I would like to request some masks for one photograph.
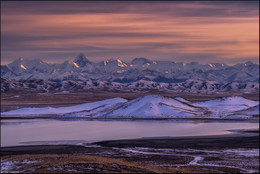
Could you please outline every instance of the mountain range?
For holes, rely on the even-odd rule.
[[[172,83],[178,83],[190,80],[212,81],[220,83],[237,82],[259,82],[259,65],[249,61],[242,64],[238,64],[231,66],[221,63],[200,64],[195,62],[187,63],[168,61],[155,61],[145,58],[135,58],[129,63],[118,59],[112,60],[108,60],[95,63],[87,59],[83,54],[79,54],[73,61],[68,61],[58,64],[51,64],[39,59],[27,60],[20,58],[7,65],[1,65],[1,78],[8,80],[34,80],[38,79],[56,82],[69,80],[76,81],[93,81],[98,80],[100,81],[126,83],[135,82],[142,80],[155,82]]]

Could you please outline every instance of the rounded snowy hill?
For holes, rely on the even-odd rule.
[[[202,107],[207,108],[210,113],[211,116],[224,117],[231,115],[235,115],[235,114],[239,115],[240,111],[244,111],[242,112],[241,113],[245,113],[241,115],[243,115],[247,115],[251,112],[246,113],[246,110],[250,111],[253,110],[255,114],[257,112],[259,115],[259,107],[257,108],[256,106],[260,104],[258,103],[260,102],[256,101],[249,100],[239,96],[231,96],[229,97],[224,97],[218,98],[214,100],[206,101],[204,102],[194,103],[194,106]],[[258,113],[257,111],[258,109]]]
[[[156,119],[165,118],[223,118],[227,119],[231,118],[241,118],[250,116],[253,113],[259,113],[259,108],[255,107],[260,103],[257,101],[248,100],[242,97],[236,96],[218,98],[214,100],[211,100],[203,102],[195,102],[193,103],[184,99],[180,97],[173,98],[165,97],[158,95],[148,95],[130,101],[125,103],[120,107],[107,114],[102,116],[106,118],[158,118]]]
[[[183,99],[179,97],[174,99],[168,97],[164,97],[159,95],[149,95],[147,96],[143,96],[125,103],[120,107],[105,115],[102,117],[109,118],[158,118],[187,117],[205,114],[206,110],[200,107],[193,106],[189,104],[190,102]]]

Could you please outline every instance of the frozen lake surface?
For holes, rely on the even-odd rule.
[[[72,119],[68,120],[46,119],[5,119],[1,121],[1,147],[8,146],[26,145],[47,144],[79,144],[107,140],[130,139],[140,138],[163,137],[193,136],[208,135],[219,135],[232,133],[227,130],[246,129],[259,129],[259,122],[233,121],[214,121],[192,120],[78,120]]]

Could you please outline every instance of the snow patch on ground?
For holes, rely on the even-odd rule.
[[[22,164],[31,164],[40,162],[38,161],[31,161],[27,160],[17,161],[13,161],[1,160],[1,173],[21,173],[23,172],[18,170],[20,169]]]

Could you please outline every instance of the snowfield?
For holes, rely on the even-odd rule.
[[[246,99],[242,97],[235,96],[218,98],[216,99],[203,102],[191,102],[179,97],[173,98],[165,97],[158,95],[149,95],[141,97],[129,101],[122,98],[114,98],[91,103],[87,103],[69,107],[64,107],[54,108],[50,107],[40,108],[25,108],[1,113],[2,117],[14,115],[19,116],[33,115],[50,114],[56,114],[63,118],[134,118],[146,119],[181,118],[203,118],[226,119],[259,119],[259,101],[254,101]]]

